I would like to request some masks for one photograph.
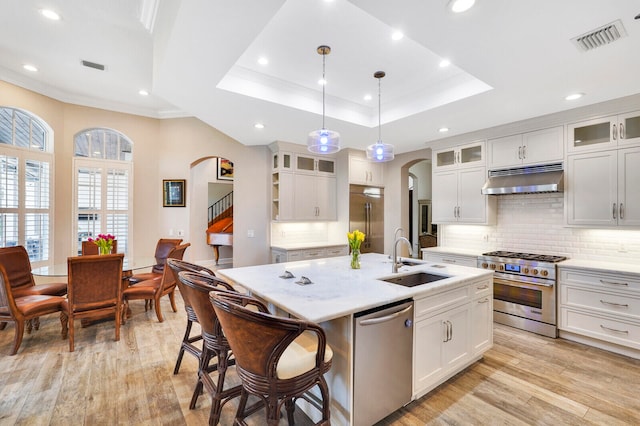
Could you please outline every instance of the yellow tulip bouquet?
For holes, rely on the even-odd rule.
[[[356,269],[360,269],[360,250],[361,244],[365,238],[365,234],[357,229],[352,232],[347,233],[349,244],[351,251],[351,268]]]

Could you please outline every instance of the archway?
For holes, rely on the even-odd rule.
[[[215,262],[214,250],[207,240],[207,230],[209,223],[209,207],[213,204],[233,191],[233,162],[223,157],[211,156],[198,159],[190,164],[190,176],[191,188],[188,194],[190,208],[189,215],[189,224],[190,233],[193,237],[191,241],[191,259],[199,261],[208,260]],[[221,245],[219,249],[219,264],[233,264],[233,246]]]

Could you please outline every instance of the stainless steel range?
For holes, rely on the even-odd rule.
[[[494,270],[494,321],[500,323],[555,338],[557,337],[556,288],[556,263],[563,261],[567,257],[502,251],[487,252],[478,257],[478,267]]]

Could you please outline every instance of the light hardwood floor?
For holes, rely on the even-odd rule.
[[[178,295],[179,311],[172,313],[166,297],[162,302],[166,322],[158,323],[153,312],[144,312],[143,301],[132,301],[133,316],[122,328],[120,342],[114,342],[113,322],[104,322],[83,328],[76,324],[76,352],[68,353],[68,342],[60,339],[60,325],[57,315],[43,316],[41,329],[25,337],[17,356],[8,356],[14,332],[13,324],[0,332],[0,425],[129,425],[206,425],[211,401],[208,394],[201,395],[196,410],[189,410],[188,405],[196,378],[197,364],[195,358],[185,354],[180,374],[172,375],[178,347],[185,327],[185,314]],[[640,424],[640,361],[560,339],[551,339],[496,324],[494,348],[487,352],[484,358],[419,400],[415,401],[383,420],[379,425],[593,425]],[[235,401],[223,407],[221,425],[231,425],[235,410]],[[310,425],[309,420],[296,410],[298,425]],[[260,412],[251,418],[254,425],[264,424]],[[232,373],[231,380],[238,381]]]

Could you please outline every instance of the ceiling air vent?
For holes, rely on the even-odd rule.
[[[83,66],[96,69],[102,71],[106,70],[105,69],[105,66],[101,64],[96,63],[84,60],[81,61],[81,62]]]
[[[574,38],[570,40],[582,51],[588,51],[605,45],[615,41],[622,37],[627,35],[626,31],[620,19],[613,22]]]

